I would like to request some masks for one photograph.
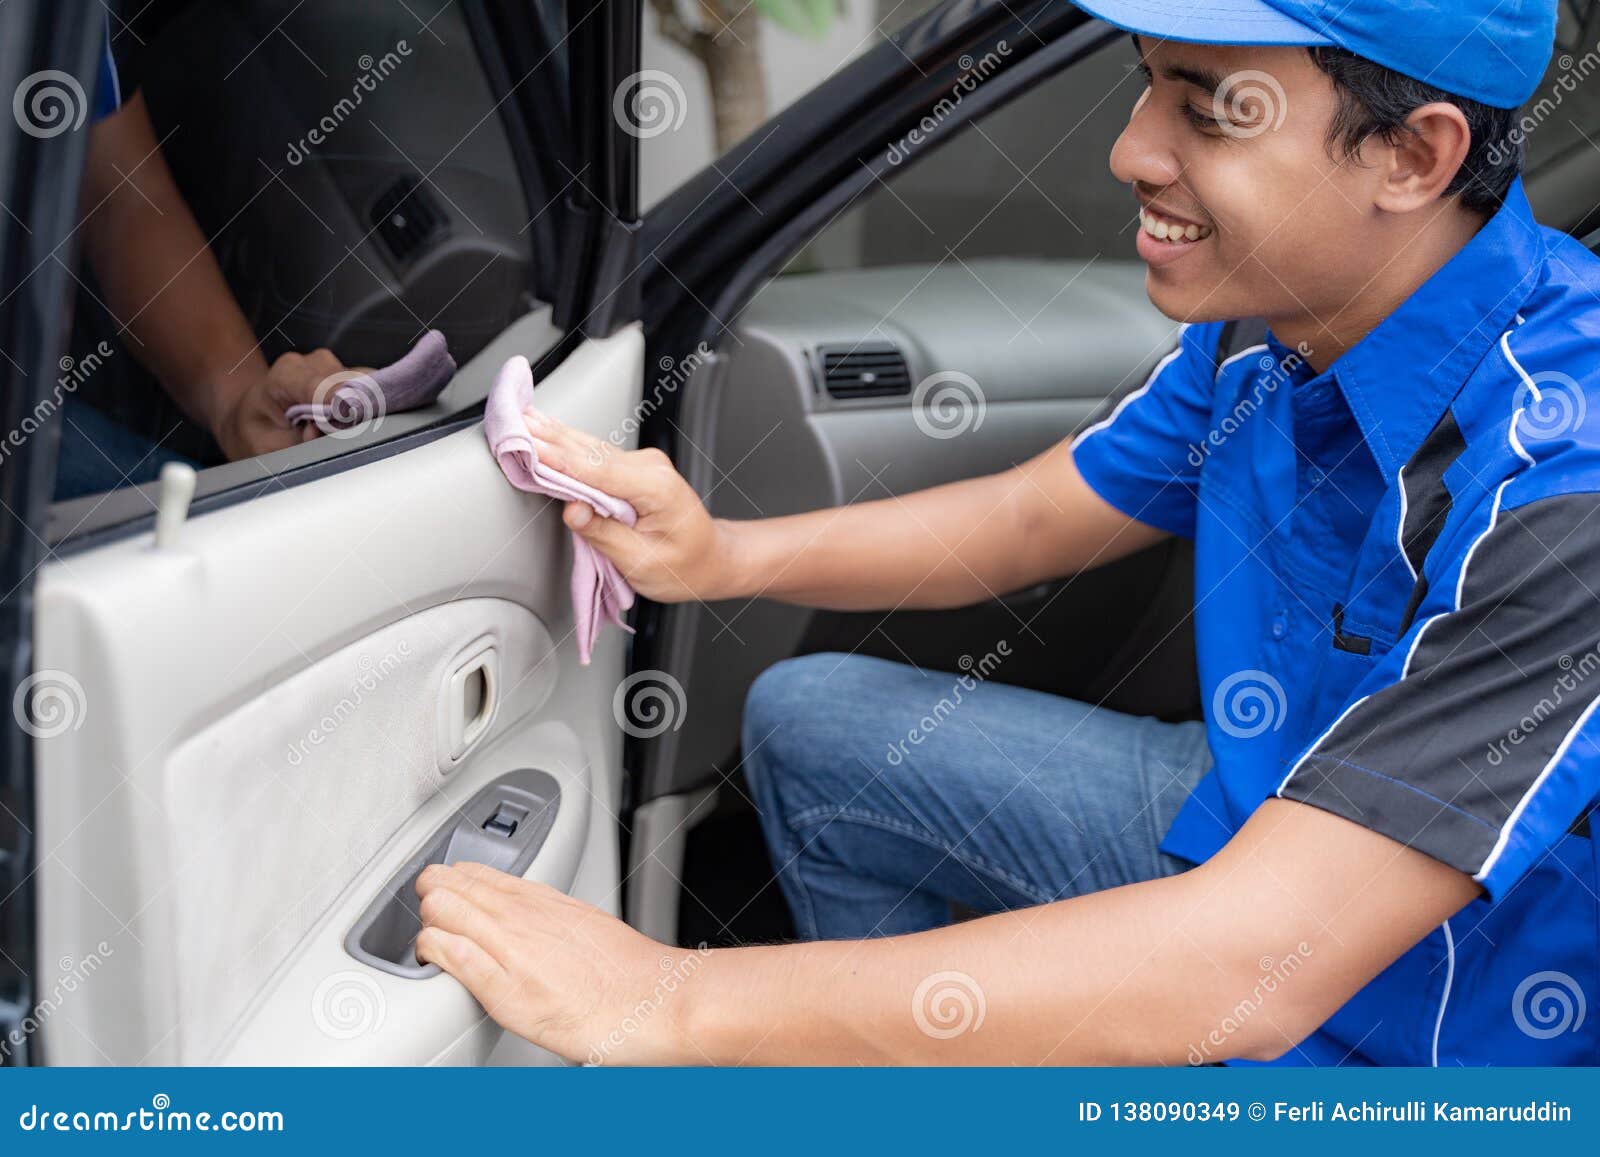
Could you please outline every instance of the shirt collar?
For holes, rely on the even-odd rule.
[[[1544,256],[1543,239],[1519,176],[1508,193],[1503,206],[1454,257],[1365,338],[1330,367],[1384,476],[1395,476],[1427,436],[1489,350],[1509,328],[1536,283]]]

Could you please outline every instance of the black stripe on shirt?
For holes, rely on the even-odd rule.
[[[1406,499],[1405,513],[1400,534],[1401,545],[1416,581],[1398,630],[1400,636],[1409,630],[1428,590],[1424,569],[1427,557],[1440,535],[1452,509],[1452,498],[1445,486],[1444,475],[1465,450],[1464,438],[1449,408],[1400,474],[1400,485]]]
[[[1512,814],[1600,690],[1600,494],[1570,494],[1503,512],[1468,560],[1459,609],[1424,623],[1404,679],[1381,689],[1347,712],[1298,764],[1277,794],[1323,808],[1476,876],[1485,864]]]

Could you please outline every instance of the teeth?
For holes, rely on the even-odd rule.
[[[1213,232],[1211,227],[1183,223],[1166,219],[1141,208],[1139,215],[1140,225],[1144,232],[1159,240],[1170,242],[1192,242],[1208,238]]]

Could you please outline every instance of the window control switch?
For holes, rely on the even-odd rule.
[[[504,838],[509,838],[514,835],[520,822],[526,818],[527,813],[525,809],[513,805],[502,803],[483,825],[484,830]]]

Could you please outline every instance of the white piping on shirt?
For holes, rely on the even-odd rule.
[[[1442,925],[1446,943],[1447,955],[1447,971],[1432,1042],[1432,1065],[1437,1069],[1439,1062],[1438,1051],[1440,1034],[1445,1013],[1452,990],[1456,956],[1453,936],[1447,919]]]
[[[1160,361],[1140,388],[1124,397],[1110,415],[1078,434],[1069,445],[1073,451],[1089,437],[1098,432],[1111,426],[1129,405],[1147,393],[1171,364],[1186,352],[1180,336],[1180,345]]]
[[[1399,491],[1400,510],[1396,538],[1398,552],[1414,583],[1418,580],[1418,575],[1409,558],[1404,543],[1404,532],[1408,509],[1408,497],[1404,481],[1404,465],[1397,473],[1397,487]]]

